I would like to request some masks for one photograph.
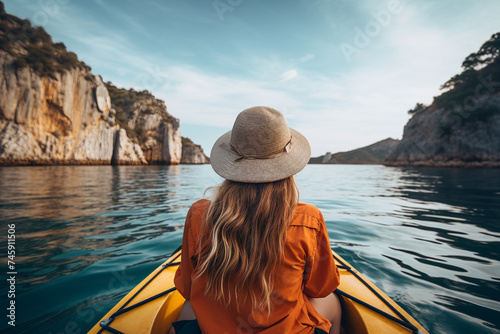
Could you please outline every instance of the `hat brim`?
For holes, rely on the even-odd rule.
[[[267,159],[253,159],[249,158],[237,159],[239,157],[230,147],[231,131],[227,132],[218,139],[211,150],[210,159],[212,167],[216,173],[225,179],[238,182],[253,183],[263,183],[272,182],[284,179],[297,173],[305,167],[310,159],[311,153],[311,149],[307,139],[296,130],[289,128],[292,138],[292,143],[291,148],[288,152],[284,152],[275,157]]]

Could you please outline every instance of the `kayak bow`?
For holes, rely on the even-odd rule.
[[[168,260],[156,269],[119,302],[90,330],[89,334],[113,333],[118,334],[166,334],[173,323],[178,318],[184,299],[175,288],[173,280],[181,257],[180,247]],[[334,292],[340,297],[342,308],[342,331],[346,334],[428,333],[422,326],[396,303],[337,254],[332,251],[341,275],[339,288]]]

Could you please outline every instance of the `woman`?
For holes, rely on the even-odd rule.
[[[282,113],[267,107],[254,107],[243,111],[238,116],[231,131],[220,137],[214,145],[211,154],[211,166],[225,180],[217,190],[212,201],[201,200],[193,204],[188,213],[184,229],[181,263],[176,273],[175,284],[178,290],[186,299],[178,321],[174,323],[175,333],[208,333],[339,333],[341,313],[339,299],[332,293],[339,284],[339,274],[334,262],[325,223],[319,210],[314,206],[298,202],[298,194],[293,176],[305,167],[310,157],[310,147],[303,135],[288,127]]]

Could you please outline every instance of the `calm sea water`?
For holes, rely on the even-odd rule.
[[[184,218],[191,203],[202,196],[207,187],[218,184],[221,180],[208,166],[152,166],[146,167],[88,166],[62,166],[58,167],[0,167],[0,216],[2,231],[0,238],[0,253],[3,257],[0,301],[2,310],[0,329],[3,333],[85,333],[122,297],[171,254],[181,241]],[[311,165],[297,175],[302,201],[314,204],[323,211],[333,248],[407,310],[432,333],[500,333],[500,170],[465,169],[391,168],[381,166]],[[7,224],[15,224],[16,242],[16,330],[7,325]]]

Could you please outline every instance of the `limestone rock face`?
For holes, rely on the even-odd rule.
[[[0,164],[6,165],[19,164],[49,164],[53,163],[82,164],[111,164],[118,127],[114,126],[114,116],[109,116],[110,98],[106,88],[100,77],[91,75],[87,70],[80,68],[72,68],[59,72],[55,72],[49,77],[40,75],[28,66],[22,68],[15,66],[13,57],[6,52],[0,51]],[[139,158],[133,163],[144,163]]]
[[[403,139],[391,154],[387,157],[385,164],[391,166],[443,166],[466,167],[500,167],[500,112],[493,113],[486,117],[478,117],[473,113],[456,114],[440,109],[426,109],[414,115],[408,122],[404,129]],[[479,108],[489,108],[489,110],[500,110],[500,93],[491,98],[480,102]]]
[[[96,97],[97,106],[99,110],[100,111],[105,114],[106,118],[109,115],[107,114],[111,107],[111,102],[109,94],[105,86],[101,80],[98,84],[95,91]]]
[[[119,125],[127,130],[127,134],[135,143],[139,145],[144,153],[144,157],[149,164],[181,164],[182,144],[180,130],[180,121],[168,113],[167,108],[164,101],[156,98],[148,91],[136,91],[132,89],[120,89],[108,82],[107,87],[110,93],[113,108]]]
[[[156,99],[150,92],[120,89],[109,83],[104,84],[101,77],[92,75],[89,66],[79,60],[76,54],[68,51],[63,43],[54,43],[48,33],[41,27],[32,26],[30,22],[6,13],[0,0],[0,165],[33,164],[146,164],[180,164],[182,156],[182,145],[179,120],[168,113],[164,101]]]
[[[111,158],[113,154],[115,137],[118,130],[110,127],[104,122],[100,122],[95,125],[90,127],[83,133],[79,136],[82,140],[77,140],[78,142],[71,155],[70,160],[74,162],[85,161],[88,163],[111,163]]]
[[[180,123],[177,119],[170,123],[166,123],[164,127],[164,131],[162,147],[162,160],[166,162],[168,161],[172,164],[178,164],[181,162],[182,148],[182,144],[180,132]]]
[[[27,160],[29,163],[29,159],[34,156],[40,157],[41,160],[47,160],[42,151],[41,147],[33,134],[29,132],[25,126],[16,124],[16,123],[3,120],[0,123],[0,155],[4,161],[19,161],[21,162]]]
[[[210,159],[205,155],[201,146],[195,144],[188,138],[182,137],[182,153],[181,164],[206,164],[210,163]]]
[[[130,140],[127,136],[125,129],[121,129],[116,132],[116,137],[112,163],[120,165],[125,164],[147,164],[142,151],[139,145],[132,142]]]

